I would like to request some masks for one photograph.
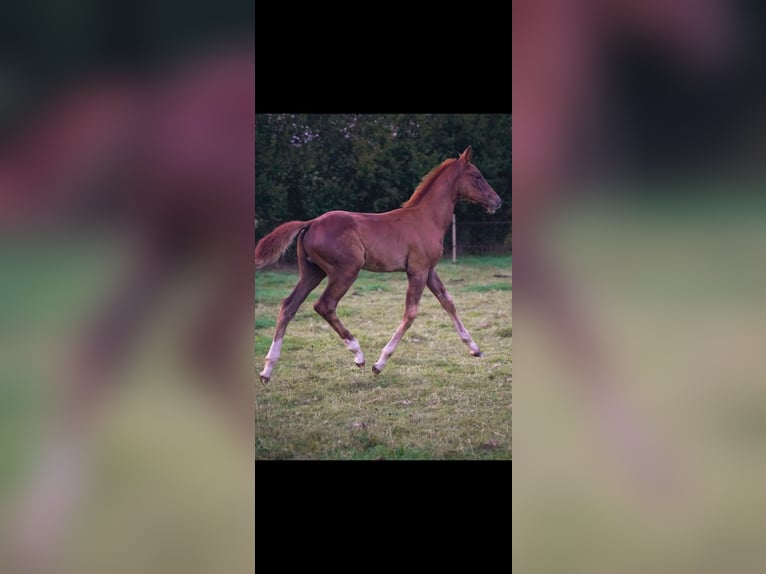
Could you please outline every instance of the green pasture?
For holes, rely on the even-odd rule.
[[[367,362],[364,369],[356,368],[352,355],[331,328],[312,308],[324,288],[326,280],[305,301],[288,328],[280,360],[268,385],[262,386],[257,378],[270,345],[281,300],[289,294],[297,280],[297,271],[261,271],[255,277],[255,326],[256,458],[261,459],[511,459],[512,305],[511,256],[493,257],[462,257],[455,266],[445,259],[436,269],[453,297],[464,324],[485,355],[481,358],[472,357],[457,335],[447,314],[428,290],[424,292],[417,318],[381,374],[375,377],[370,369],[402,318],[407,281],[405,273],[362,273],[338,306],[338,316],[359,341]]]

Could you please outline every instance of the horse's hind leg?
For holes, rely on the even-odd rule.
[[[464,326],[458,315],[452,298],[436,273],[435,269],[431,269],[428,276],[427,285],[436,297],[449,316],[452,321],[454,326],[462,341],[469,347],[471,355],[478,357],[482,356],[480,349],[473,340],[470,334]]]
[[[327,287],[313,307],[332,327],[341,338],[346,346],[355,356],[355,364],[361,368],[365,366],[365,359],[357,339],[346,329],[337,316],[336,309],[338,302],[345,294],[356,279],[359,270],[329,275]]]
[[[287,326],[307,296],[322,280],[326,274],[320,268],[306,260],[301,258],[299,253],[299,260],[301,261],[299,281],[289,296],[283,300],[280,310],[273,340],[265,361],[264,369],[260,374],[260,379],[263,384],[268,383],[274,366],[279,361],[283,339]]]

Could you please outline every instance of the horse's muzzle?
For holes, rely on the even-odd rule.
[[[498,199],[497,202],[490,205],[485,208],[487,213],[489,214],[493,214],[499,209],[502,204],[502,200]]]

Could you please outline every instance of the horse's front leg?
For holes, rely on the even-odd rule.
[[[451,319],[456,330],[462,341],[469,347],[471,355],[477,357],[481,357],[482,353],[477,345],[473,340],[470,334],[464,326],[458,315],[452,298],[436,273],[435,269],[431,269],[428,276],[427,285],[436,297]]]
[[[408,272],[408,277],[409,281],[406,298],[406,305],[403,319],[390,340],[384,347],[378,360],[372,367],[374,373],[379,374],[396,348],[404,334],[414,321],[417,315],[419,302],[428,276],[428,270],[419,272]]]

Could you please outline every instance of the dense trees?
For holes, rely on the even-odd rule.
[[[311,219],[331,209],[380,212],[396,208],[409,197],[421,179],[429,170],[449,157],[455,157],[470,144],[474,150],[474,161],[505,203],[502,210],[491,217],[476,206],[461,201],[456,208],[458,222],[511,221],[511,116],[491,114],[257,114],[256,122],[256,240],[284,221]],[[468,225],[460,230],[463,241],[468,244],[501,245],[511,231],[509,225]]]

